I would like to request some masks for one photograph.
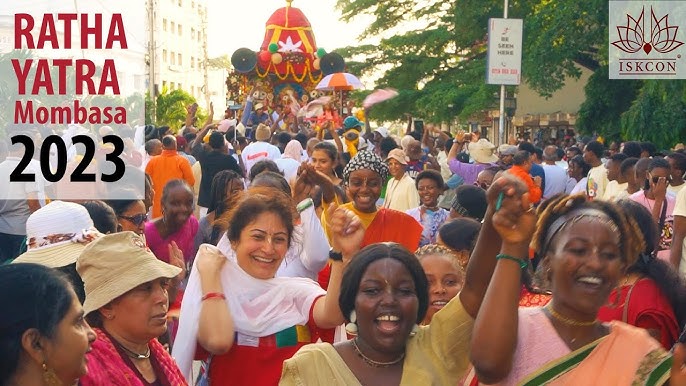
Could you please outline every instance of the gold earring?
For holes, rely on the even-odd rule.
[[[43,372],[42,376],[44,381],[44,384],[50,386],[62,386],[62,382],[52,369],[49,369],[46,363],[44,361],[42,365],[43,371]]]

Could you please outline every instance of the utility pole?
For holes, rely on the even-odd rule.
[[[203,87],[205,99],[206,107],[209,111],[210,103],[210,95],[208,75],[208,60],[207,33],[207,19],[206,6],[203,6],[200,11],[202,29],[203,39],[202,45],[203,51]]]
[[[149,30],[148,53],[148,69],[149,73],[148,82],[148,92],[153,102],[151,107],[152,113],[152,118],[155,119],[156,115],[156,95],[155,91],[156,77],[156,54],[155,31],[155,23],[156,19],[155,14],[155,0],[147,0],[148,10],[148,26]]]
[[[499,118],[499,125],[498,129],[499,133],[498,138],[498,145],[505,144],[505,103],[506,92],[505,85],[501,83],[500,95]],[[509,7],[508,0],[504,0],[504,13],[503,18],[506,19],[508,18],[508,9]]]

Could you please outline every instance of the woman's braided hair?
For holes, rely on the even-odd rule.
[[[620,239],[621,259],[629,266],[633,264],[644,248],[643,236],[639,227],[633,218],[625,213],[622,209],[613,203],[600,200],[589,201],[584,194],[577,195],[560,195],[554,196],[544,202],[538,209],[538,221],[531,245],[538,255],[544,258],[550,246],[545,244],[552,224],[559,218],[579,209],[595,209],[604,212],[618,228]],[[552,244],[553,236],[547,243]]]
[[[414,253],[415,256],[417,256],[417,259],[422,260],[422,258],[431,255],[443,255],[448,257],[452,260],[456,267],[461,268],[462,264],[455,253],[449,248],[442,245],[434,244],[429,244],[419,247]]]
[[[425,257],[431,255],[442,255],[448,257],[451,261],[457,270],[464,276],[465,272],[466,262],[461,261],[455,253],[450,249],[444,246],[436,244],[429,244],[423,246],[416,250],[414,254],[420,262]]]

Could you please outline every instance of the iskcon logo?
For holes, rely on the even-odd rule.
[[[670,26],[667,13],[658,20],[653,8],[651,6],[651,27],[649,33],[649,39],[646,39],[645,28],[645,7],[643,7],[639,16],[636,20],[632,15],[627,14],[627,22],[626,26],[617,26],[617,31],[619,40],[611,43],[621,50],[628,53],[636,53],[642,49],[648,56],[652,50],[662,53],[669,53],[685,43],[676,40],[677,33],[679,28],[678,26]]]
[[[611,41],[612,45],[628,55],[620,54],[619,62],[619,75],[634,75],[638,76],[645,75],[676,75],[677,60],[681,59],[681,55],[676,53],[668,56],[656,54],[668,54],[681,47],[684,43],[677,39],[679,26],[669,24],[669,13],[657,16],[654,7],[650,6],[650,16],[646,16],[646,7],[643,6],[638,17],[626,13],[626,24],[616,26],[616,41]]]

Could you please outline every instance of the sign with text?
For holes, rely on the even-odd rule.
[[[144,197],[145,177],[142,169],[143,159],[142,149],[144,136],[145,89],[140,87],[147,71],[146,60],[147,40],[145,3],[139,0],[123,0],[105,5],[101,2],[80,2],[76,11],[74,2],[67,0],[37,0],[26,2],[1,2],[0,7],[0,71],[7,86],[0,112],[0,141],[5,141],[9,154],[0,161],[0,200],[36,199],[42,203],[54,200],[132,199]],[[138,146],[134,143],[137,133],[140,140]]]
[[[521,64],[523,23],[523,19],[505,19],[493,18],[489,19],[488,40],[487,72],[486,77],[488,84],[509,85],[519,85],[521,82]]]
[[[683,57],[686,53],[686,1],[610,1],[609,6],[609,79],[686,79],[686,64]]]

